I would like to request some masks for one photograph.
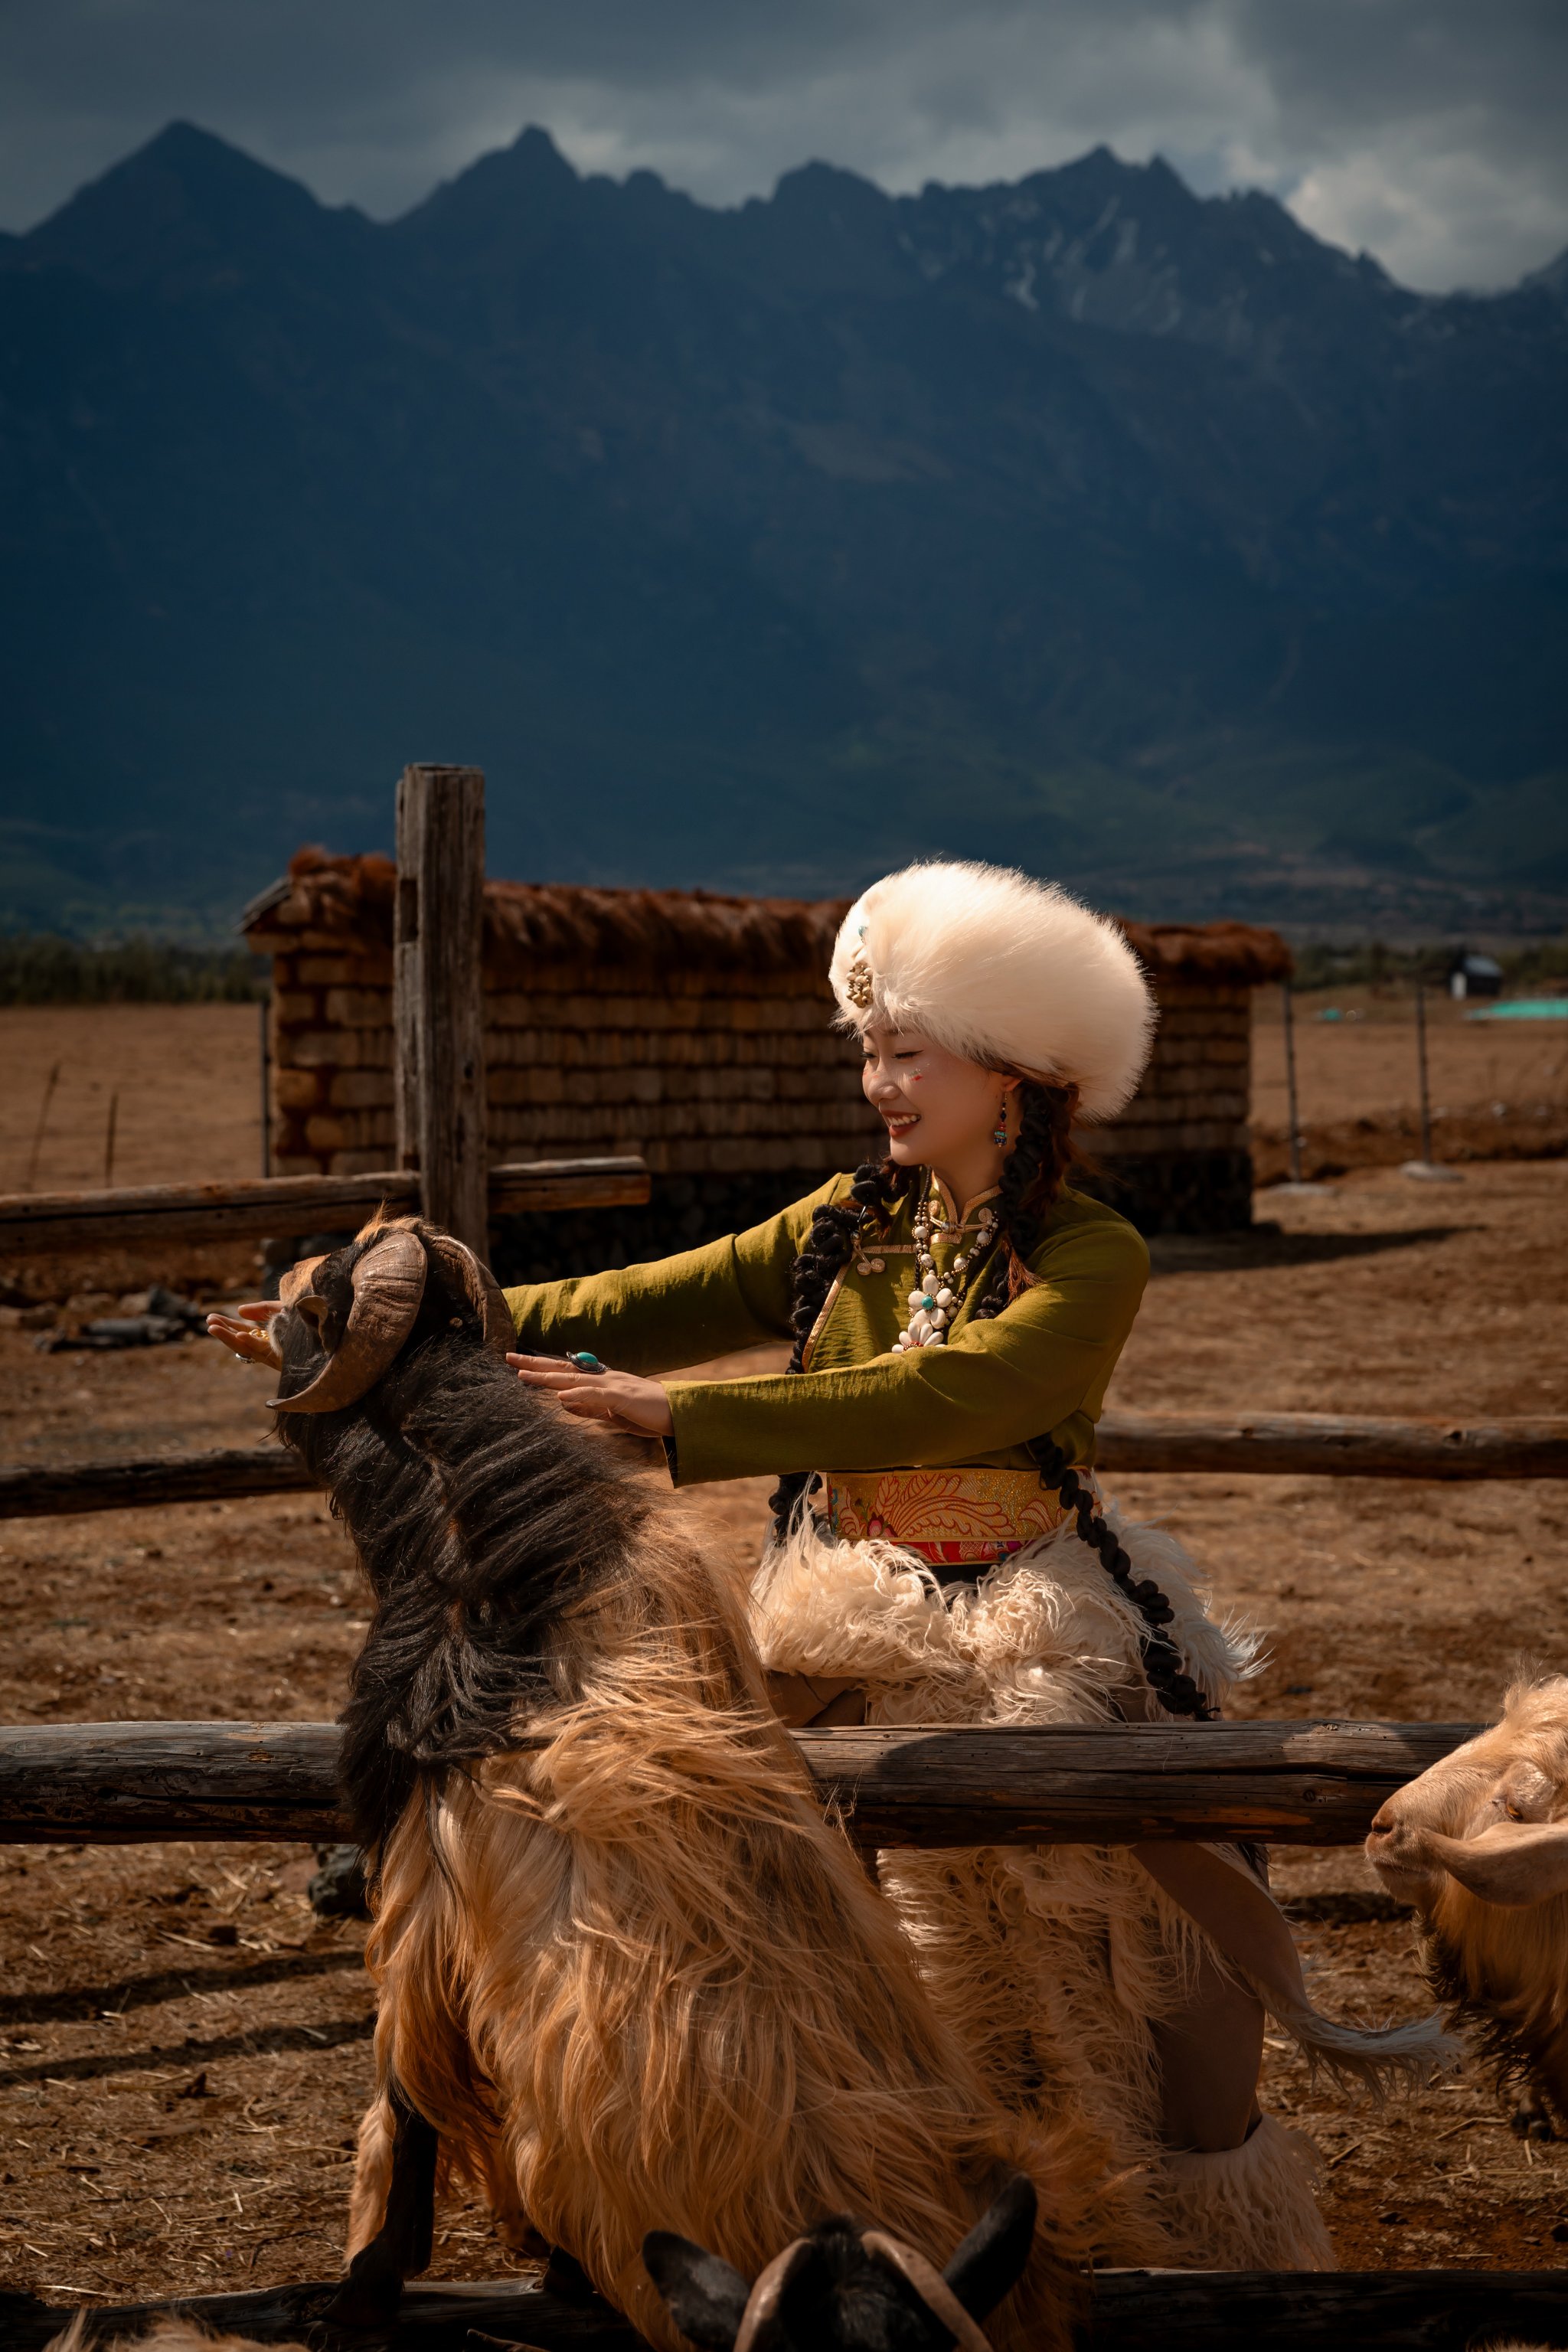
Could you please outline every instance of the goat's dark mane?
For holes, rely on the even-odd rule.
[[[563,1618],[626,1565],[629,1542],[650,1511],[651,1498],[606,1445],[523,1386],[484,1343],[480,1321],[467,1300],[453,1295],[432,1260],[418,1318],[393,1364],[359,1403],[332,1413],[279,1413],[279,1433],[321,1486],[353,1540],[374,1598],[374,1618],[352,1673],[340,1772],[353,1828],[374,1869],[391,1829],[418,1789],[513,1743],[521,1717],[558,1691]],[[323,1347],[307,1318],[286,1310],[272,1326],[283,1360],[280,1393],[296,1394],[322,1365]],[[328,1341],[340,1338],[352,1297],[350,1276],[365,1245],[356,1243],[329,1257],[313,1278]]]
[[[1464,2032],[1480,2056],[1490,2064],[1499,2095],[1532,2087],[1560,2128],[1568,2128],[1568,2117],[1541,2071],[1541,2057],[1521,2023],[1499,2014],[1468,1980],[1458,1948],[1432,1926],[1424,1924],[1421,1930],[1421,1956],[1424,1972],[1433,1995],[1444,2005],[1447,2024]]]

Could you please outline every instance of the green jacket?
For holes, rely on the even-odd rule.
[[[1048,1433],[1074,1462],[1089,1464],[1108,1382],[1134,1319],[1149,1270],[1146,1245],[1128,1222],[1097,1202],[1067,1190],[1053,1208],[1028,1266],[1038,1280],[993,1319],[974,1322],[966,1300],[944,1346],[889,1353],[906,1322],[914,1267],[909,1203],[899,1203],[886,1236],[866,1245],[884,1268],[861,1274],[853,1260],[817,1328],[805,1373],[669,1383],[672,1474],[679,1486],[793,1470],[860,1471],[916,1465],[988,1465],[1029,1469],[1026,1441]],[[763,1225],[658,1262],[506,1292],[521,1341],[543,1352],[591,1350],[616,1368],[648,1376],[768,1341],[790,1339],[791,1271],[818,1203],[847,1198],[852,1179],[841,1174]],[[934,1252],[944,1271],[956,1244]]]

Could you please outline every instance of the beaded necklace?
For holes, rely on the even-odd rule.
[[[909,1322],[893,1345],[892,1353],[945,1344],[946,1333],[960,1310],[974,1277],[976,1262],[988,1246],[997,1225],[997,1212],[987,1204],[976,1212],[974,1238],[968,1251],[955,1254],[947,1276],[940,1274],[932,1248],[933,1234],[949,1230],[946,1217],[932,1210],[930,1176],[911,1223],[917,1270],[916,1284],[908,1295]],[[961,1239],[967,1221],[962,1219],[951,1229]]]

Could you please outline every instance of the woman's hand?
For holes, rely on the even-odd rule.
[[[207,1316],[206,1332],[245,1360],[258,1362],[275,1370],[281,1369],[281,1360],[268,1328],[272,1318],[280,1310],[278,1300],[247,1302],[238,1307],[237,1317],[219,1311]]]
[[[525,1384],[553,1393],[569,1412],[644,1438],[661,1438],[673,1433],[673,1422],[667,1395],[659,1382],[613,1370],[586,1371],[555,1359],[509,1353],[506,1360]]]

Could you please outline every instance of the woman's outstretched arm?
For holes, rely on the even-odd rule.
[[[749,1231],[669,1257],[594,1276],[510,1288],[506,1293],[521,1351],[554,1355],[588,1350],[616,1370],[646,1376],[696,1363],[743,1348],[790,1338],[791,1272],[817,1204],[848,1189],[848,1177],[835,1177],[816,1192]]]
[[[1049,1433],[1075,1462],[1091,1460],[1093,1432],[1111,1371],[1133,1322],[1147,1276],[1147,1251],[1138,1234],[1117,1219],[1078,1225],[1049,1243],[1029,1261],[1038,1281],[992,1321],[960,1320],[947,1346],[886,1354],[846,1368],[719,1382],[675,1382],[668,1390],[673,1423],[672,1468],[682,1486],[776,1471],[865,1469],[994,1460]]]

